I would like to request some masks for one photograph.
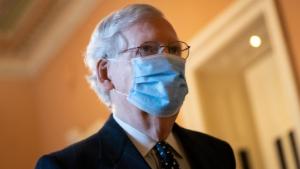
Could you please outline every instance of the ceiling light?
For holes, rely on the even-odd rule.
[[[261,38],[257,35],[253,35],[249,38],[249,42],[252,47],[257,48],[261,46],[262,42]]]

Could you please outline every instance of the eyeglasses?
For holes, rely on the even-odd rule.
[[[127,49],[124,50],[119,53],[121,53],[130,52],[128,51],[136,50],[136,55],[138,55],[142,57],[148,56],[164,52],[164,51],[170,54],[182,57],[184,59],[186,59],[187,58],[189,54],[189,50],[190,46],[186,43],[181,41],[177,41],[169,43],[165,45],[161,45],[159,42],[153,41],[149,41],[142,43],[140,46]]]

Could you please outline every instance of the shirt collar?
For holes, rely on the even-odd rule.
[[[133,127],[120,119],[113,113],[113,117],[120,126],[124,129],[128,136],[130,140],[131,140],[143,157],[146,157],[147,155],[155,145],[157,142],[157,141],[146,135]],[[179,144],[176,139],[173,133],[174,132],[171,132],[165,141],[173,148],[177,156],[178,155],[181,159],[183,154],[183,153],[179,146]]]

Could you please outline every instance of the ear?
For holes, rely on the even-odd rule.
[[[97,75],[99,83],[104,87],[104,89],[108,90],[112,90],[114,87],[111,81],[108,77],[107,70],[107,60],[103,59],[100,59],[98,63],[97,64]]]

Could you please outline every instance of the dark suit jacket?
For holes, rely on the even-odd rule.
[[[36,169],[150,169],[147,163],[129,139],[124,131],[111,116],[101,130],[94,135],[82,141],[60,151],[47,155],[42,156],[37,162]],[[192,169],[235,169],[235,162],[233,152],[231,148],[227,143],[205,134],[184,129],[175,124],[172,131],[177,135],[183,147],[188,158],[189,163]]]

